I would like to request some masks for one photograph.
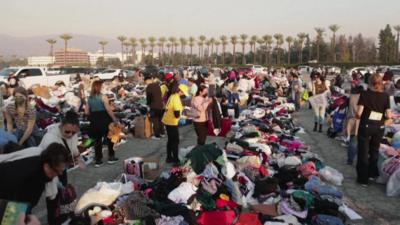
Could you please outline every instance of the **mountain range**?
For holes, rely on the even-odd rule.
[[[4,34],[0,34],[0,56],[6,58],[14,56],[18,57],[39,56],[45,56],[50,54],[50,46],[46,40],[51,38],[57,40],[57,42],[54,46],[55,51],[64,47],[64,41],[58,37],[60,35],[47,35],[27,37],[16,37]],[[109,41],[105,48],[105,51],[110,53],[121,52],[121,48],[120,43],[117,39],[107,38],[97,36],[76,34],[70,34],[74,37],[68,42],[68,48],[78,48],[90,52],[95,52],[101,49],[100,45],[97,43],[100,41]]]

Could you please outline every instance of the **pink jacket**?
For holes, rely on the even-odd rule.
[[[199,117],[193,120],[195,122],[205,122],[208,120],[207,115],[207,109],[209,105],[209,103],[206,98],[205,98],[201,96],[196,96],[192,98],[191,107],[197,110]]]

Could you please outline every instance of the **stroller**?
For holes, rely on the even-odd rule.
[[[332,103],[330,107],[330,113],[332,120],[332,121],[331,125],[327,131],[327,135],[331,138],[334,138],[340,133],[344,130],[348,107],[348,99],[346,96],[342,96],[332,101]]]

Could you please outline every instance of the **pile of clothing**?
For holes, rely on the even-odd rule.
[[[136,220],[146,224],[170,225],[175,224],[223,225],[240,224],[262,224],[266,225],[289,224],[344,224],[346,219],[360,219],[361,217],[343,202],[343,195],[334,185],[342,185],[343,177],[341,173],[325,164],[319,156],[311,152],[309,147],[295,135],[302,130],[293,123],[290,113],[294,111],[294,105],[277,98],[273,99],[263,96],[254,96],[254,104],[242,112],[240,117],[226,136],[225,146],[210,144],[182,149],[180,156],[183,162],[181,166],[162,172],[153,182],[147,182],[138,176],[129,176],[127,180],[132,183],[136,191],[113,202],[112,220],[102,221],[106,224],[117,224],[118,222]],[[128,210],[120,209],[121,205],[128,205]]]

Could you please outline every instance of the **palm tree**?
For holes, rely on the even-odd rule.
[[[216,40],[215,38],[210,38],[210,41],[209,39],[211,46],[211,55],[210,53],[211,58],[211,62],[215,61],[213,59],[214,47]]]
[[[124,41],[123,45],[125,48],[126,60],[124,61],[128,62],[129,50],[130,43],[127,39],[126,41]]]
[[[315,27],[317,28],[314,28],[317,33],[316,39],[317,55],[317,61],[320,62],[320,45],[323,39],[323,34],[324,36],[325,29],[320,27]]]
[[[280,62],[280,46],[284,43],[284,39],[282,34],[278,33],[276,34],[274,34],[274,38],[276,39],[276,45],[277,57],[276,64],[278,64],[279,66]]]
[[[171,51],[170,53],[172,45],[171,44],[169,41],[166,45],[166,46],[168,50],[168,55],[170,58]],[[168,59],[168,61],[169,61],[169,60]]]
[[[270,52],[273,41],[273,40],[271,35],[264,35],[262,38],[264,42],[267,46],[267,50],[265,58],[266,62],[266,64],[269,64],[270,62]]]
[[[258,40],[256,41],[259,46],[259,47],[263,45],[265,43],[263,39],[262,38],[258,38],[260,39],[256,39]],[[262,54],[260,54],[260,51],[255,51],[258,52],[259,59],[259,63],[261,66],[262,62]]]
[[[297,35],[298,39],[300,48],[299,53],[299,63],[302,64],[303,52],[303,45],[305,40],[307,36],[307,34],[302,32],[298,34]]]
[[[222,46],[223,55],[222,60],[222,64],[225,65],[225,59],[226,45],[228,44],[227,37],[228,36],[223,35],[221,36],[220,37],[220,38]]]
[[[333,24],[329,26],[329,28],[333,33],[331,47],[331,51],[333,62],[336,62],[336,33],[340,28],[340,26],[336,24]]]
[[[132,64],[135,64],[136,62],[136,48],[138,44],[137,43],[137,39],[133,37],[129,39],[130,44],[131,48],[132,56]]]
[[[72,39],[73,37],[71,35],[67,34],[64,34],[60,35],[60,38],[64,40],[64,60],[63,65],[66,66],[67,50],[68,45],[68,41]]]
[[[152,66],[154,63],[154,48],[156,44],[156,40],[158,40],[154,37],[149,37],[148,39],[150,47],[151,47],[151,52],[152,62]]]
[[[397,25],[393,27],[394,29],[397,33],[396,49],[396,58],[398,62],[399,60],[399,45],[400,29],[400,25]]]
[[[102,67],[106,66],[104,65],[105,61],[105,46],[109,43],[106,41],[99,41],[100,46],[101,44],[102,52],[102,56],[103,60],[102,63]]]
[[[249,43],[251,48],[251,50],[253,53],[253,64],[257,63],[256,62],[256,45],[258,38],[256,35],[252,35],[254,36],[251,36]]]
[[[242,64],[244,65],[246,64],[245,53],[245,45],[247,44],[247,40],[248,36],[247,34],[241,34],[240,37],[241,40],[240,43],[242,46]]]
[[[165,65],[165,59],[164,48],[165,42],[168,40],[164,37],[160,37],[159,40],[159,45],[160,43],[159,47],[161,48],[161,53],[159,57],[160,59],[160,63],[163,65]]]
[[[159,40],[156,45],[157,45],[159,52],[158,54],[159,58],[158,56],[159,60],[159,64],[157,65],[161,66],[162,64],[162,57],[161,59],[162,55],[162,51],[163,43],[162,44]]]
[[[123,45],[125,41],[127,38],[128,37],[123,36],[119,36],[116,38],[120,41],[121,45],[121,57],[122,65],[124,65],[124,56],[123,51],[124,53],[123,47],[124,47]]]
[[[144,38],[140,38],[139,41],[141,48],[142,51],[141,58],[142,63],[146,62],[144,61],[145,59],[145,49],[147,48],[146,39]]]
[[[171,64],[174,64],[175,62],[176,46],[176,38],[174,37],[169,37],[168,40],[170,42],[171,46]]]
[[[47,39],[46,41],[49,45],[50,43],[50,55],[52,58],[52,65],[54,62],[53,58],[54,56],[54,43],[55,45],[57,41],[54,39]]]
[[[190,48],[190,65],[192,65],[192,61],[193,53],[192,51],[196,41],[195,37],[189,37],[188,41]]]
[[[209,64],[209,59],[210,51],[211,41],[209,40],[208,39],[205,43],[206,47],[207,45],[207,49],[206,54],[207,52],[205,60],[206,64]]]
[[[286,41],[288,44],[288,64],[292,64],[291,63],[290,61],[291,61],[290,57],[291,59],[291,44],[292,44],[294,40],[293,37],[289,36],[287,38],[286,36]]]
[[[231,41],[231,43],[233,46],[233,65],[237,64],[236,63],[236,53],[235,49],[236,51],[236,46],[238,39],[239,38],[235,35],[234,35],[230,37]]]
[[[188,42],[186,38],[180,38],[179,41],[180,39],[181,51],[182,57],[181,64],[184,65],[186,60],[185,59],[185,50],[186,46],[188,43]]]
[[[218,52],[219,48],[220,44],[221,46],[221,42],[219,40],[215,40],[214,45],[215,43],[216,51],[216,57],[214,62],[212,63],[218,64],[218,54],[219,50]]]
[[[199,54],[200,60],[203,64],[204,62],[203,63],[204,57],[204,46],[206,39],[207,38],[203,35],[200,35],[199,38],[199,49],[200,47],[199,51],[200,52]]]

